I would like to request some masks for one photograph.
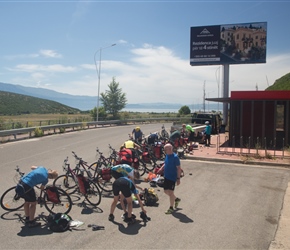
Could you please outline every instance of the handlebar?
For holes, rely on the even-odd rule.
[[[17,174],[18,172],[21,177],[22,177],[26,174],[23,172],[21,172],[19,167],[17,164],[15,171],[16,169]]]

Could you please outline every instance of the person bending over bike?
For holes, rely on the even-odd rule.
[[[136,188],[137,188],[143,191],[143,188],[140,187],[135,184],[135,180],[138,180],[140,177],[139,171],[138,170],[133,168],[127,164],[118,164],[120,165],[113,166],[111,169],[111,175],[116,179],[120,178],[121,177],[127,177],[132,181]],[[124,202],[124,197],[121,193],[120,196],[120,204],[124,212],[123,218],[124,217],[125,219],[128,215],[128,211],[127,213],[126,208]]]
[[[114,198],[110,208],[109,221],[114,221],[114,211],[118,202],[119,198],[119,195],[122,194],[125,198],[127,202],[128,208],[128,215],[125,219],[125,222],[131,224],[135,222],[135,218],[133,218],[132,214],[133,206],[132,201],[133,203],[132,196],[133,193],[139,202],[142,212],[146,214],[146,211],[140,198],[137,190],[136,187],[132,181],[127,177],[121,177],[117,179],[116,179],[113,184],[113,190]]]
[[[29,227],[36,227],[41,225],[41,223],[35,221],[36,204],[37,204],[36,198],[36,194],[34,188],[37,185],[41,184],[41,190],[43,190],[45,186],[48,182],[48,179],[53,179],[57,178],[58,174],[56,170],[48,170],[45,168],[41,166],[37,167],[38,166],[33,166],[31,167],[32,171],[27,174],[21,178],[21,179],[17,185],[15,190],[18,195],[25,200],[24,208],[25,216],[25,224]]]
[[[142,138],[143,134],[140,128],[141,127],[137,127],[135,128],[134,128],[132,132],[132,136],[136,142],[141,143],[142,143]]]
[[[125,149],[123,148],[131,150],[132,154],[133,161],[137,156],[137,154],[136,150],[140,149],[140,146],[138,144],[131,140],[128,140],[124,142],[125,143],[121,145],[120,150]]]

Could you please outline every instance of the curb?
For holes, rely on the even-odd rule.
[[[208,161],[219,162],[232,163],[239,164],[258,165],[270,166],[279,167],[290,168],[290,164],[284,163],[266,162],[251,161],[247,161],[228,159],[219,158],[207,157],[199,157],[191,155],[185,154],[185,159],[191,160]]]

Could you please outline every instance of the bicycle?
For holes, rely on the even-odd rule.
[[[81,158],[77,156],[75,152],[72,152],[75,158],[78,162],[77,163],[77,167],[81,167],[84,171],[83,173],[87,175],[93,182],[95,182],[100,189],[107,192],[111,192],[112,190],[112,183],[110,180],[110,172],[108,168],[110,168],[115,162],[115,157],[112,152],[109,158],[104,157],[102,152],[100,152],[98,148],[96,148],[97,153],[100,155],[98,160],[90,165],[89,165]],[[102,174],[102,169],[105,174],[106,171],[106,180]],[[91,172],[92,170],[93,174]]]
[[[57,187],[60,187],[70,194],[77,193],[85,197],[85,198],[91,205],[96,206],[100,204],[101,200],[101,193],[98,187],[94,181],[91,175],[90,171],[88,171],[84,166],[84,170],[80,169],[79,165],[80,166],[82,166],[79,161],[79,163],[74,170],[71,168],[69,163],[68,162],[68,157],[64,160],[63,169],[66,173],[62,175],[60,175],[54,180],[53,185]],[[85,170],[88,175],[88,177],[84,177],[83,170],[84,172]]]
[[[56,187],[55,190],[58,200],[52,200],[48,194],[48,190],[52,187],[47,185],[44,190],[41,190],[39,186],[34,186],[41,191],[37,199],[37,203],[41,206],[40,207],[44,206],[49,212],[53,214],[60,213],[64,213],[68,214],[72,207],[72,202],[70,197],[65,191],[60,188]],[[15,191],[16,186],[13,186],[5,191],[2,195],[0,200],[1,202],[1,206],[4,210],[9,211],[14,211],[18,210],[23,207],[25,202]],[[16,169],[16,180],[20,180],[24,175],[25,173],[21,172],[17,165]]]
[[[90,170],[91,168],[94,172],[94,179],[102,191],[111,192],[113,191],[113,182],[112,177],[110,173],[110,170],[112,166],[116,165],[118,155],[116,150],[112,148],[110,144],[109,143],[109,147],[112,152],[108,158],[105,157],[102,152],[101,153],[97,147],[95,151],[99,154],[99,158],[96,162],[92,163],[89,167]]]

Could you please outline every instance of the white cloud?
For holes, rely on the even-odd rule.
[[[40,52],[40,56],[41,55],[45,57],[52,58],[61,58],[62,56],[63,55],[59,54],[53,50],[46,50],[42,49],[44,50],[40,50],[39,54]]]
[[[193,104],[202,103],[204,91],[207,97],[222,97],[222,84],[223,66],[190,66],[189,59],[185,59],[178,57],[174,51],[163,46],[153,46],[149,44],[145,44],[140,48],[133,48],[127,54],[128,61],[124,61],[102,60],[102,65],[100,82],[101,84],[101,93],[108,89],[108,85],[114,76],[127,96],[128,103],[144,103],[161,102],[170,103]],[[22,79],[16,74],[20,74],[29,73],[29,77],[25,74],[22,78],[27,83],[34,84],[39,81],[49,84],[49,88],[61,92],[76,95],[82,95],[97,96],[98,77],[95,64],[84,64],[75,67],[56,64],[49,65],[33,64],[19,64],[12,69],[15,73],[14,79]],[[290,59],[290,54],[285,54],[281,55],[268,55],[266,64],[230,65],[229,91],[248,90],[255,90],[257,84],[260,91],[263,90],[274,83],[275,80],[290,72],[289,71]],[[219,88],[221,94],[218,94],[218,82],[216,77],[219,72],[221,76]],[[17,84],[23,84],[19,80]]]
[[[32,72],[36,72],[38,71],[54,73],[58,72],[59,73],[65,73],[77,71],[75,67],[68,66],[64,66],[59,64],[49,65],[30,64],[18,64],[20,65],[16,65],[16,67],[12,69],[9,70],[13,71]]]

